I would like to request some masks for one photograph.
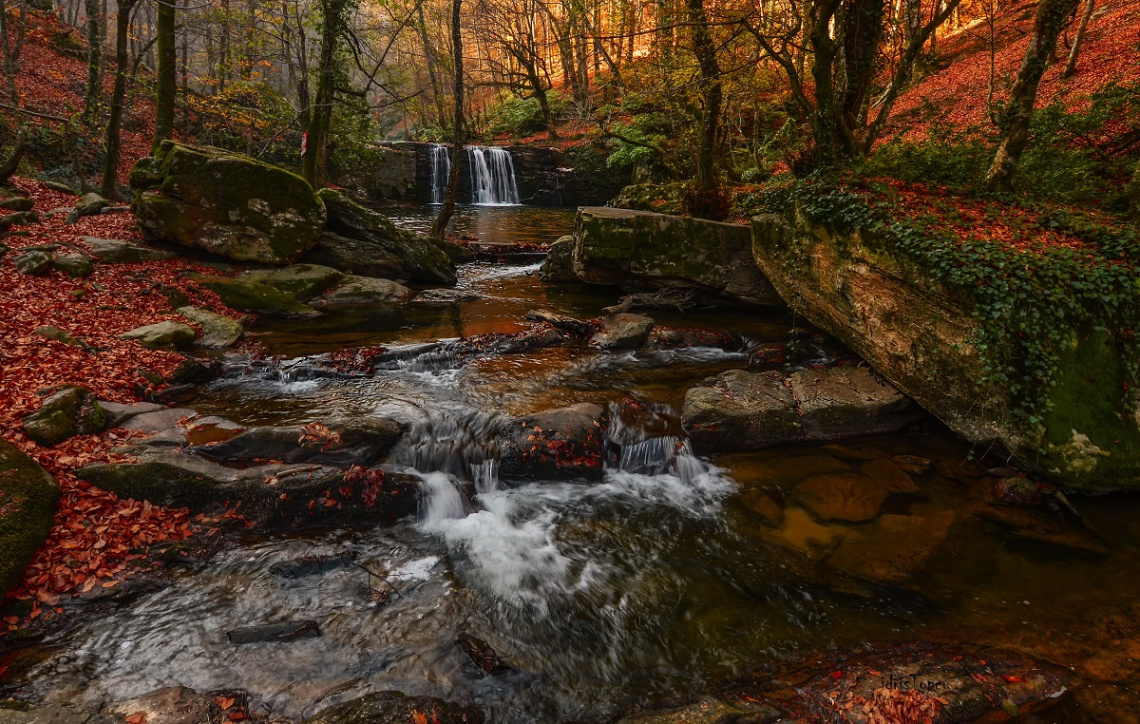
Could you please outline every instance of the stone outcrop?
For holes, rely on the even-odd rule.
[[[416,156],[414,152],[381,146],[368,145],[350,157],[335,151],[330,160],[330,176],[337,186],[349,189],[358,197],[369,202],[413,200],[416,190]]]
[[[1025,468],[1070,487],[1091,491],[1140,487],[1140,415],[1121,415],[1121,394],[1128,376],[1124,362],[1106,333],[1090,329],[1071,330],[1071,346],[1061,354],[1056,375],[1057,385],[1048,392],[1052,410],[1043,413],[1041,422],[1032,426],[1014,415],[1014,402],[1005,390],[985,386],[986,372],[973,343],[978,331],[973,315],[975,302],[970,289],[936,281],[934,275],[913,258],[866,229],[841,232],[805,220],[766,216],[753,220],[754,260],[794,311],[846,343],[888,380],[964,438],[982,448],[1001,445]]]
[[[22,419],[25,433],[32,439],[41,445],[49,447],[56,445],[74,436],[92,434],[102,431],[106,423],[106,416],[93,394],[87,389],[77,386],[66,386],[57,390],[45,399],[38,411]]]
[[[683,424],[697,452],[702,454],[762,449],[792,443],[829,441],[899,431],[919,418],[917,409],[900,391],[878,379],[868,368],[842,366],[829,368],[803,370],[787,375],[778,371],[755,373],[739,370],[725,372],[688,391],[684,401]]]
[[[356,203],[340,192],[324,188],[318,195],[328,210],[327,227],[319,242],[305,257],[305,262],[329,267],[345,272],[362,276],[434,284],[454,285],[456,281],[454,265],[444,251],[433,244],[424,236],[398,229],[388,218]]]
[[[573,260],[574,240],[572,236],[567,235],[560,238],[551,245],[547,257],[540,270],[540,276],[546,281],[554,283],[579,281],[573,270]]]
[[[43,468],[8,441],[0,439],[0,597],[19,582],[25,568],[31,561],[36,550],[47,537],[51,529],[60,495],[59,485]]]
[[[575,228],[572,269],[575,276],[585,283],[618,286],[627,289],[653,289],[666,286],[691,288],[701,293],[750,304],[780,307],[784,306],[772,285],[757,268],[752,256],[750,230],[745,226],[613,208],[587,207],[579,210]]]
[[[291,172],[242,155],[214,148],[202,148],[166,141],[153,156],[140,160],[130,175],[131,186],[137,192],[132,207],[146,239],[193,247],[234,260],[278,264],[293,262],[315,244],[326,219],[324,205],[305,180]]]

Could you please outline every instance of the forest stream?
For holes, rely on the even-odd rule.
[[[503,724],[601,719],[637,706],[692,699],[718,682],[815,651],[870,642],[958,642],[1015,648],[1062,666],[1101,667],[1100,683],[1033,717],[1040,722],[1092,722],[1132,695],[1120,679],[1126,648],[1138,646],[1134,612],[1140,611],[1140,501],[1134,496],[1071,497],[1081,522],[1062,509],[1032,512],[1063,530],[1096,531],[1081,538],[1016,534],[1000,520],[977,514],[980,492],[1001,460],[981,459],[931,417],[908,432],[837,445],[802,446],[706,459],[694,456],[679,426],[679,412],[686,390],[712,374],[748,366],[750,351],[772,342],[810,350],[797,363],[810,366],[841,352],[838,345],[788,315],[726,307],[651,313],[660,324],[729,332],[746,340],[740,352],[708,347],[626,351],[560,348],[465,359],[436,353],[429,345],[440,340],[525,329],[527,311],[541,308],[582,319],[593,318],[620,296],[616,290],[545,284],[536,265],[473,263],[458,270],[465,301],[336,312],[314,321],[262,320],[248,332],[272,354],[271,364],[249,365],[228,357],[225,376],[200,388],[187,406],[246,425],[310,424],[334,412],[397,419],[412,426],[386,467],[422,478],[420,513],[391,526],[335,532],[250,533],[199,569],[179,574],[173,583],[54,635],[16,660],[16,688],[49,702],[98,703],[177,684],[203,691],[239,688],[251,693],[251,710],[299,719],[371,691],[394,690],[475,705]],[[966,520],[903,586],[868,582],[820,561],[861,526],[817,522],[791,501],[790,490],[808,476],[857,470],[876,460],[906,461],[917,490],[889,501],[882,514],[952,511]],[[603,481],[501,481],[496,458],[496,420],[580,403],[594,403],[609,410],[606,469]],[[574,212],[520,207],[464,209],[458,211],[456,232],[489,241],[548,243],[571,229]],[[398,367],[348,379],[306,375],[304,357],[350,347],[375,346],[408,351]],[[225,634],[236,627],[301,618],[319,622],[321,636],[280,643],[235,647]],[[455,642],[475,639],[507,664],[503,673],[487,674]],[[402,227],[422,229],[428,212],[408,207],[391,213]],[[757,493],[784,509],[773,521],[756,511]],[[289,568],[299,558],[324,562],[309,571]]]

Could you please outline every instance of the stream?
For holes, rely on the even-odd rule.
[[[474,263],[461,267],[459,288],[481,297],[465,302],[337,312],[315,321],[262,320],[249,331],[278,360],[270,369],[238,370],[203,388],[188,406],[247,425],[305,424],[336,413],[393,418],[413,426],[388,465],[423,478],[420,515],[385,528],[248,536],[197,572],[182,574],[173,584],[55,636],[32,653],[18,683],[34,696],[55,703],[123,699],[176,683],[202,691],[239,687],[252,693],[258,711],[299,719],[368,692],[391,689],[474,704],[504,724],[597,719],[633,707],[687,698],[727,678],[811,651],[872,641],[931,639],[1017,645],[1072,665],[1120,636],[1097,625],[1105,616],[1140,605],[1140,508],[1135,497],[1078,498],[1073,501],[1106,543],[1106,551],[1092,556],[1011,537],[983,520],[947,541],[910,586],[864,585],[822,570],[820,550],[850,532],[851,527],[816,522],[792,506],[778,527],[764,526],[748,504],[749,491],[761,490],[780,501],[803,478],[900,456],[929,461],[929,471],[915,476],[922,494],[886,512],[901,513],[917,505],[955,510],[976,496],[970,449],[932,420],[909,432],[838,445],[805,446],[703,460],[695,457],[678,437],[650,430],[650,422],[674,431],[686,389],[720,371],[747,367],[747,353],[708,348],[622,352],[562,348],[464,360],[414,353],[398,368],[350,379],[321,379],[291,372],[291,359],[348,347],[378,345],[397,350],[467,335],[524,330],[526,312],[539,307],[585,319],[617,301],[616,290],[548,285],[537,279],[537,267]],[[647,445],[611,464],[600,483],[542,481],[510,486],[497,478],[490,430],[500,418],[588,402],[621,410],[631,405],[648,413],[629,422]],[[834,347],[789,316],[722,307],[679,314],[650,311],[661,324],[731,331],[754,345],[804,339],[826,357]],[[459,208],[456,231],[486,240],[546,244],[572,229],[573,212],[521,207]],[[322,636],[287,643],[232,646],[224,632],[239,626],[304,618],[320,622]],[[487,642],[513,669],[491,677],[476,667],[455,642],[465,634]],[[309,575],[282,576],[275,567],[303,556],[353,557],[354,562]],[[1035,721],[1102,722],[1087,700],[1065,702]],[[430,222],[426,211],[402,207],[391,214],[398,224],[415,230]],[[1132,689],[1105,685],[1102,701],[1128,700]]]

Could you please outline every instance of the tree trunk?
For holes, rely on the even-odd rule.
[[[417,7],[418,19],[418,27],[425,54],[426,66],[430,82],[435,107],[437,114],[437,122],[442,130],[447,128],[447,117],[445,104],[437,73],[438,62],[435,57],[435,50],[431,43],[427,30],[422,1]]]
[[[21,125],[19,129],[14,147],[8,158],[0,166],[0,185],[7,185],[10,179],[17,171],[27,147],[27,131],[25,127]]]
[[[118,0],[116,27],[116,73],[104,143],[105,153],[105,162],[101,193],[107,199],[118,199],[118,168],[121,151],[121,128],[128,73],[128,45],[131,21],[131,11],[138,0]]]
[[[1075,73],[1078,56],[1086,31],[1089,22],[1095,6],[1095,0],[1086,0],[1085,9],[1080,23],[1078,27],[1070,53],[1065,67],[1062,73],[1062,78],[1066,79],[1070,77]]]
[[[98,0],[86,0],[87,30],[89,46],[88,61],[88,78],[85,98],[84,119],[89,122],[93,119],[98,110],[101,93],[101,77],[102,41],[100,17],[100,5]]]
[[[463,47],[461,29],[462,0],[452,0],[452,44],[454,56],[454,145],[446,198],[433,223],[430,233],[431,238],[439,241],[443,241],[447,226],[454,211],[461,172],[465,134],[464,119],[464,94]]]
[[[1040,81],[1049,59],[1056,47],[1058,37],[1066,22],[1067,17],[1074,11],[1079,0],[1039,0],[1034,32],[1030,39],[1024,59],[1006,105],[999,119],[1002,136],[986,179],[986,185],[990,190],[1007,191],[1012,190],[1012,181],[1020,158],[1028,142],[1030,122]]]
[[[716,46],[709,31],[703,0],[687,0],[689,21],[693,26],[693,50],[699,64],[701,76],[701,120],[697,154],[697,163],[695,187],[698,196],[715,188],[717,184],[715,161],[716,144],[723,92],[716,52]]]
[[[339,45],[346,33],[348,0],[321,0],[323,18],[320,58],[315,103],[308,128],[308,150],[302,163],[303,176],[316,190],[325,187],[328,155],[328,142],[331,129],[337,72],[335,55]]]
[[[175,0],[158,0],[157,33],[157,66],[156,111],[154,135],[152,145],[152,151],[157,150],[162,141],[172,139],[173,132],[177,86],[176,11]]]

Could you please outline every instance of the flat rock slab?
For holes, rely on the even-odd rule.
[[[175,686],[161,689],[131,699],[114,702],[103,707],[102,714],[118,722],[124,721],[139,714],[145,715],[144,724],[198,724],[218,719],[212,708],[214,704],[213,697],[182,686]]]
[[[187,408],[167,408],[159,406],[156,410],[136,412],[120,425],[123,429],[134,430],[144,433],[158,433],[177,427],[182,420],[197,417],[198,413],[194,410]]]
[[[225,316],[193,307],[187,306],[178,309],[178,313],[187,320],[197,325],[201,330],[201,336],[196,339],[195,346],[207,349],[220,349],[229,347],[236,343],[244,333],[244,329],[240,322]]]
[[[103,239],[92,237],[82,237],[81,241],[89,247],[93,256],[101,263],[132,263],[148,261],[159,261],[172,259],[176,257],[175,253],[158,249],[132,244],[126,241]]]
[[[141,414],[160,412],[166,410],[165,406],[155,403],[140,403],[128,405],[99,400],[99,405],[107,416],[107,428],[119,427],[129,420]]]
[[[350,275],[344,277],[336,286],[310,302],[314,306],[359,305],[406,302],[417,294],[413,291],[397,282],[384,279]]]
[[[193,327],[179,322],[165,321],[160,323],[139,327],[119,335],[121,339],[137,341],[143,346],[152,349],[181,349],[187,347],[193,343],[197,336],[197,332]]]
[[[27,711],[19,711],[0,708],[0,720],[5,724],[118,724],[123,720],[110,717],[86,708],[68,705],[49,705],[40,707],[35,707]]]
[[[683,424],[699,454],[756,450],[793,443],[831,441],[899,431],[921,418],[921,413],[907,397],[863,367],[842,366],[802,370],[789,375],[778,371],[755,373],[739,370],[725,372],[688,391],[683,408]]]
[[[624,350],[637,349],[643,346],[655,325],[655,321],[647,316],[623,313],[601,318],[602,328],[590,340],[590,345],[605,350]]]
[[[572,406],[540,412],[510,421],[503,426],[500,464],[500,476],[506,480],[533,480],[600,479],[603,473],[604,432],[606,428],[605,409],[587,402]]]

